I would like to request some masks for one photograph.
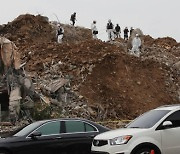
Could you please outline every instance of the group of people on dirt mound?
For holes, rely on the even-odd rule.
[[[106,26],[106,30],[108,37],[108,41],[113,41],[117,38],[121,38],[121,28],[118,23],[114,28],[114,26],[110,19],[109,19],[107,24]],[[132,44],[132,49],[130,51],[131,54],[136,54],[134,55],[138,56],[140,55],[140,51],[142,43],[140,38],[139,35],[140,34],[136,34],[134,38],[132,39],[131,46]],[[64,35],[64,31],[63,27],[59,24],[58,23],[57,34],[56,32],[57,37],[57,41],[58,43],[62,43],[62,40]],[[94,20],[91,25],[91,27],[92,35],[93,39],[97,39],[98,30],[96,25],[96,21]],[[124,40],[126,40],[127,41],[131,35],[134,30],[132,26],[129,31],[127,27],[125,27],[124,31],[123,29],[124,35]],[[74,26],[76,21],[76,12],[74,12],[71,16],[70,18],[71,24],[72,25]]]
[[[57,26],[56,37],[57,35],[57,41],[58,43],[62,43],[63,38],[64,34],[64,29],[59,23]],[[74,26],[75,25],[76,17],[76,12],[75,12],[71,15],[70,20],[72,23],[70,24]]]
[[[130,30],[129,31],[127,27],[125,27],[124,31],[123,29],[124,35],[124,40],[128,41],[127,40],[130,38],[128,37],[132,37],[131,46],[132,44],[132,48],[133,49],[129,50],[131,54],[135,55],[139,57],[140,55],[140,51],[142,44],[141,40],[138,33],[137,32],[133,38],[132,34],[134,30],[132,26]],[[120,38],[121,30],[120,26],[117,24],[114,28],[114,26],[110,19],[109,19],[107,24],[106,29],[108,36],[108,41],[114,41],[116,37],[117,38]],[[129,34],[130,32],[130,36]]]

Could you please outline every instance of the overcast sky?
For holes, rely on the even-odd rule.
[[[89,29],[93,20],[97,20],[97,27],[99,31],[98,37],[105,40],[107,36],[105,29],[108,19],[111,19],[114,25],[118,23],[121,27],[122,31],[126,26],[130,29],[130,27],[139,28],[146,34],[150,35],[154,38],[162,37],[166,37],[168,36],[174,38],[178,42],[180,42],[180,21],[179,17],[180,13],[180,0],[0,0],[1,4],[0,5],[0,24],[5,24],[12,21],[17,17],[22,14],[26,14],[27,13],[35,15],[39,14],[47,17],[51,20],[58,20],[62,23],[69,24],[70,22],[70,16],[73,12],[77,12],[77,21],[76,25],[85,27]]]

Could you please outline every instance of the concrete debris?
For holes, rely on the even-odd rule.
[[[17,100],[21,100],[22,98],[20,92],[20,88],[18,87],[13,90],[11,90],[10,95],[10,99],[9,97],[10,102],[17,101]]]
[[[180,61],[176,62],[174,65],[174,69],[178,72],[176,73],[180,74]]]
[[[131,119],[148,110],[164,104],[180,103],[180,95],[179,91],[180,79],[179,73],[180,49],[180,44],[173,39],[168,37],[155,39],[148,35],[144,35],[140,29],[136,29],[132,35],[139,34],[143,43],[141,52],[139,57],[132,55],[127,51],[130,49],[130,43],[120,38],[110,43],[99,40],[93,40],[91,34],[91,30],[80,27],[73,27],[69,25],[63,25],[65,31],[63,44],[57,44],[54,32],[55,23],[49,23],[48,20],[40,16],[35,16],[27,14],[20,16],[0,29],[0,33],[15,43],[18,48],[18,52],[21,56],[21,71],[15,71],[15,83],[11,84],[14,87],[20,87],[21,93],[16,96],[13,100],[17,100],[20,105],[21,109],[26,108],[28,112],[33,111],[30,117],[37,112],[36,117],[42,114],[43,118],[74,117],[82,117],[96,121],[100,121],[118,119]],[[125,124],[117,121],[116,126],[124,125]],[[0,80],[5,78],[3,72]],[[5,95],[2,91],[0,98]],[[2,87],[7,85],[2,84]],[[25,120],[28,121],[27,117]]]
[[[19,69],[20,67],[20,57],[17,51],[17,48],[15,44],[8,39],[4,37],[0,37],[1,53],[1,59],[5,67],[5,69],[7,69],[12,65],[13,65],[15,69]]]
[[[69,81],[69,80],[61,78],[59,79],[58,79],[54,81],[48,85],[44,87],[45,89],[53,93],[55,92],[63,86],[67,84]]]

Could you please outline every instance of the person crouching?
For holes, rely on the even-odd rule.
[[[62,41],[64,34],[64,30],[62,26],[58,25],[57,34],[57,41],[58,43],[62,43]]]

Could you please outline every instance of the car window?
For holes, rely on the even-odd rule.
[[[81,121],[66,121],[65,124],[66,129],[66,133],[79,132],[85,132],[85,126],[83,122]]]
[[[31,124],[30,124],[22,129],[18,132],[15,134],[13,135],[16,136],[23,136],[28,134],[38,127],[40,124],[40,122],[35,122]]]
[[[49,122],[41,126],[41,127],[36,130],[37,131],[42,133],[42,135],[46,135],[59,134],[60,132],[60,122],[59,121],[55,121],[53,122]]]
[[[125,127],[130,128],[151,128],[153,126],[163,117],[170,111],[168,110],[152,110],[150,111],[149,111],[140,116],[128,125]]]
[[[180,127],[180,111],[177,111],[173,113],[168,117],[167,118],[165,121],[171,121],[173,125],[172,127]]]
[[[86,132],[95,131],[97,131],[95,130],[97,129],[92,126],[86,123],[85,124],[85,128]]]

